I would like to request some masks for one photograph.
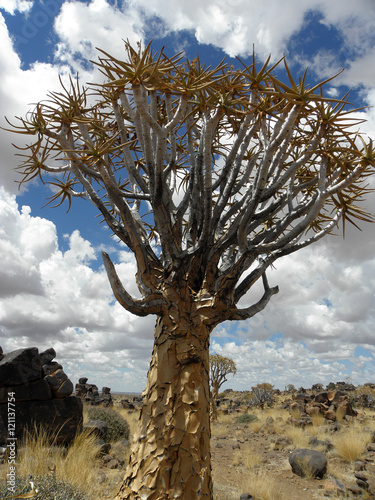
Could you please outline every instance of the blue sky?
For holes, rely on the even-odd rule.
[[[183,49],[190,58],[197,54],[208,64],[215,64],[225,56],[238,65],[235,55],[248,62],[254,46],[260,63],[271,53],[274,62],[285,54],[295,77],[308,66],[310,83],[332,76],[344,67],[344,72],[326,88],[328,95],[340,97],[351,88],[350,98],[354,107],[375,104],[375,5],[373,0],[285,1],[227,0],[150,0],[114,1],[0,0],[0,44],[2,51],[0,62],[0,125],[5,126],[4,116],[24,115],[33,103],[43,99],[48,90],[58,90],[58,75],[79,74],[82,81],[97,81],[100,77],[88,61],[96,57],[95,46],[123,58],[123,39],[148,41],[153,38],[156,49],[164,45],[170,55]],[[90,382],[119,391],[139,391],[144,388],[152,345],[154,317],[137,318],[124,311],[113,299],[100,259],[100,249],[106,249],[110,253],[130,291],[136,293],[134,259],[125,249],[109,237],[109,230],[95,217],[96,211],[88,202],[77,200],[68,214],[67,206],[42,208],[51,192],[48,187],[35,184],[18,190],[14,168],[18,160],[11,142],[20,143],[19,138],[0,130],[1,155],[0,178],[0,342],[5,352],[22,346],[54,347],[62,364],[73,382],[86,375]],[[225,386],[245,390],[258,383],[269,382],[280,388],[290,384],[307,387],[319,382],[325,384],[349,377],[356,385],[375,380],[374,287],[375,278],[374,226],[363,225],[363,231],[350,230],[345,239],[333,237],[277,263],[269,279],[281,289],[267,309],[253,319],[241,323],[221,324],[213,333],[211,347],[214,352],[233,357],[239,373]],[[372,107],[357,113],[368,121],[361,128],[375,140],[375,113]],[[368,199],[368,208],[374,212],[374,194]]]

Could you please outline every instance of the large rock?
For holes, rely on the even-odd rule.
[[[51,362],[44,364],[42,367],[42,371],[44,376],[49,375],[53,373],[59,369],[63,369],[62,365],[56,362]]]
[[[69,397],[73,390],[73,385],[64,372],[61,365],[53,361],[56,355],[55,349],[51,348],[39,354],[38,349],[32,346],[32,348],[20,349],[4,355],[1,349],[0,356],[0,443],[6,444],[8,436],[7,428],[8,422],[8,396],[10,392],[15,399],[16,427],[16,436],[19,440],[26,429],[33,430],[35,425],[41,426],[53,436],[57,437],[57,443],[69,443],[82,427],[82,403],[79,398]]]
[[[54,397],[59,398],[64,398],[70,396],[73,392],[74,388],[72,382],[68,379],[64,381],[63,381],[56,391],[53,392]]]
[[[40,356],[36,347],[19,349],[3,355],[3,357],[0,361],[0,387],[11,387],[15,385],[24,384],[42,378],[42,361]]]
[[[16,406],[16,438],[21,440],[26,429],[34,430],[35,425],[41,427],[49,433],[55,438],[57,444],[69,444],[74,438],[77,432],[81,432],[83,419],[82,414],[83,409],[81,400],[73,396],[60,399],[54,399],[47,401],[32,401],[18,402]],[[6,429],[7,425],[7,405],[0,405],[0,444],[6,444],[8,436],[6,432],[1,433],[1,429]]]
[[[62,369],[57,370],[51,374],[45,376],[45,379],[51,387],[52,391],[56,391],[62,383],[68,379],[67,375],[65,373]]]
[[[325,474],[327,470],[327,460],[326,456],[322,453],[315,450],[307,449],[296,449],[290,454],[289,458],[289,462],[291,466],[294,473],[302,477],[322,478]]]
[[[52,348],[50,348],[40,353],[40,355],[43,364],[51,363],[52,361],[56,356],[56,351]]]
[[[48,400],[52,398],[52,392],[50,387],[46,380],[42,379],[27,384],[10,387],[0,388],[0,403],[4,403],[8,401],[8,394],[13,393],[16,402],[23,401],[27,401],[34,400],[39,401]]]

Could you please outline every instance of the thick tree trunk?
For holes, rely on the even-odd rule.
[[[115,499],[148,500],[170,499],[191,500],[212,500],[212,490],[210,442],[209,393],[209,337],[210,329],[195,317],[195,322],[189,315],[185,316],[178,312],[179,322],[173,321],[170,315],[158,318],[155,330],[155,341],[144,398],[144,402],[133,444],[128,467],[121,488]]]

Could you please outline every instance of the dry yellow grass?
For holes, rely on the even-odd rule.
[[[273,479],[267,471],[262,470],[257,472],[250,472],[246,477],[241,485],[241,489],[242,491],[251,493],[252,496],[258,500],[287,500],[283,494],[280,490],[278,483]]]
[[[375,408],[374,410],[370,409],[371,410],[366,410],[366,425],[371,431],[375,431]]]
[[[322,414],[318,414],[316,415],[312,415],[311,418],[312,422],[312,426],[309,426],[308,429],[311,432],[315,434],[318,432],[320,427],[326,423],[326,421],[323,415]]]
[[[288,426],[285,430],[285,435],[289,437],[292,441],[292,448],[306,448],[310,445],[308,445],[308,441],[310,436],[301,428],[292,426]]]
[[[128,422],[130,431],[130,437],[134,436],[134,434],[137,424],[139,420],[140,412],[139,410],[135,410],[121,409],[115,408],[118,413]]]
[[[233,455],[232,462],[232,466],[242,466],[249,470],[253,469],[259,466],[262,462],[262,457],[258,454],[252,450],[248,449],[241,450],[236,450]]]
[[[97,470],[95,466],[95,459],[98,454],[98,447],[95,436],[84,431],[78,435],[67,451],[64,447],[57,447],[53,438],[51,438],[45,430],[38,428],[28,434],[19,451],[17,462],[17,473],[21,475],[44,475],[52,472],[61,480],[68,481],[79,488],[82,491],[94,498],[97,487]]]
[[[211,436],[214,437],[224,434],[228,434],[228,426],[233,428],[234,422],[237,415],[231,414],[226,415],[222,413],[219,412],[217,421],[211,422]]]
[[[340,431],[337,435],[333,437],[332,441],[334,445],[336,454],[347,462],[353,462],[361,457],[365,450],[367,445],[370,441],[370,434],[364,431],[358,426],[353,425]]]

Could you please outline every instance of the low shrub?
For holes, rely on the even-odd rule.
[[[91,499],[87,496],[75,486],[66,481],[61,480],[51,475],[35,475],[32,479],[38,492],[37,496],[35,498],[38,500],[89,500]],[[26,494],[31,491],[31,486],[29,482],[30,477],[21,476],[17,476],[15,482],[15,493],[8,490],[6,481],[4,480],[0,481],[0,498],[3,498],[14,495],[15,498],[19,498],[19,495]]]
[[[108,426],[106,439],[110,442],[114,442],[120,439],[129,439],[129,425],[127,421],[116,411],[110,408],[105,408],[97,407],[91,406],[93,407],[88,407],[87,412],[88,418],[91,420],[101,420],[106,422]]]
[[[235,419],[235,423],[239,424],[244,423],[250,423],[260,420],[253,414],[244,414],[239,416]]]

